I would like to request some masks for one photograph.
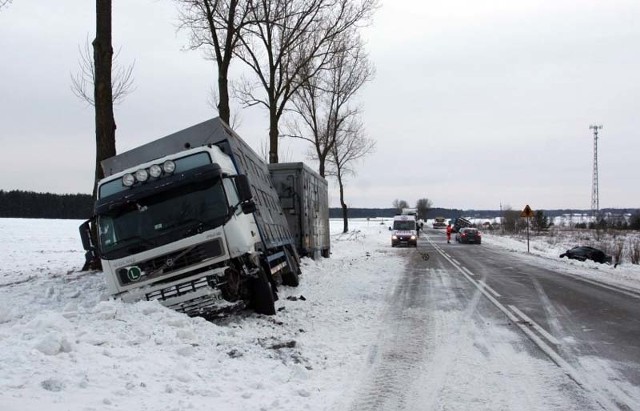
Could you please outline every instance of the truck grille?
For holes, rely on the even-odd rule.
[[[156,257],[152,259],[140,262],[137,265],[144,275],[142,277],[133,279],[128,275],[129,271],[128,267],[124,267],[117,270],[119,280],[122,285],[127,285],[133,282],[151,279],[171,273],[201,262],[207,259],[218,257],[224,254],[222,242],[219,238],[205,243],[201,244],[192,248],[187,248]]]
[[[215,280],[211,277],[205,277],[182,283],[151,292],[146,294],[146,300],[165,300],[169,298],[177,297],[192,292],[194,292],[204,287],[209,287],[211,282],[211,286],[215,287]]]
[[[209,276],[197,279],[168,287],[145,294],[146,300],[159,300],[167,307],[186,314],[192,316],[212,314],[229,306],[231,303],[224,301],[222,293],[218,287],[216,276]],[[168,300],[209,288],[204,295],[196,296],[177,303],[172,303]]]

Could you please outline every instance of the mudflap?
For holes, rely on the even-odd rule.
[[[299,276],[300,270],[299,265],[291,254],[285,245],[284,250],[285,258],[287,263],[287,267],[286,271],[282,275],[282,281],[283,285],[295,287],[299,286]]]
[[[250,305],[256,313],[267,315],[276,315],[275,304],[276,298],[271,282],[267,277],[267,276],[263,269],[259,270],[257,278],[252,278],[249,283],[250,291]]]

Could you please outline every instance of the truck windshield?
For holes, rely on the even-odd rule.
[[[109,260],[123,257],[175,241],[224,224],[229,213],[229,206],[220,178],[216,181],[205,184],[182,186],[147,197],[138,201],[125,204],[109,213],[98,216],[99,236],[99,245],[102,258]]]
[[[408,221],[404,220],[406,221],[394,221],[393,229],[396,230],[414,230],[416,229],[416,225],[415,221]]]

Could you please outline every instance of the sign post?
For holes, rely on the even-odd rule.
[[[534,212],[533,211],[528,204],[527,204],[521,213],[520,216],[527,219],[527,252],[530,253],[529,230],[529,219],[534,216]]]

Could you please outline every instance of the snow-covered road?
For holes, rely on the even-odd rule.
[[[447,261],[431,250],[431,258],[426,262],[415,253],[408,252],[405,270],[398,282],[385,314],[383,332],[370,348],[369,366],[361,378],[365,382],[352,406],[351,410],[464,410],[468,409],[503,410],[577,410],[600,409],[598,405],[560,369],[537,349],[478,289],[456,272]]]

